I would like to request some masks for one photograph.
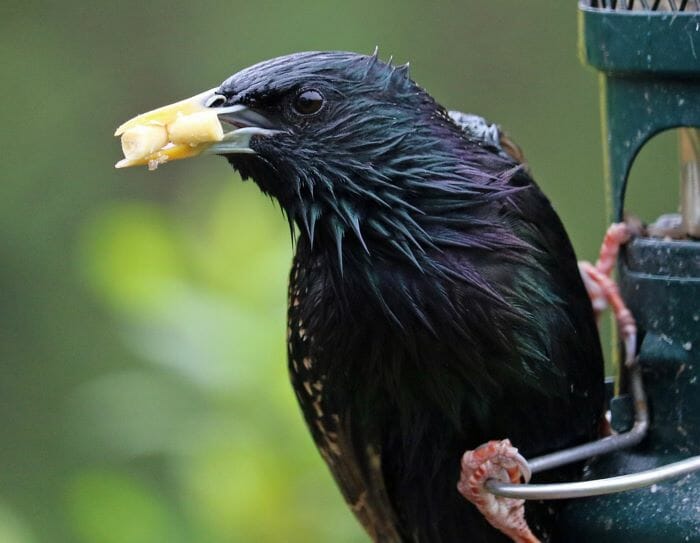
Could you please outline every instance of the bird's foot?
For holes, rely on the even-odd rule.
[[[530,530],[525,519],[524,500],[500,497],[493,494],[485,487],[486,482],[491,479],[509,483],[528,482],[531,474],[527,462],[518,452],[517,448],[513,447],[508,439],[498,441],[490,441],[464,454],[461,463],[461,476],[458,485],[459,492],[479,510],[490,524],[517,543],[539,543],[539,539]]]
[[[596,318],[609,307],[610,297],[606,291],[604,282],[601,278],[611,278],[620,248],[630,239],[631,234],[626,223],[613,223],[607,230],[600,249],[598,260],[594,265],[586,261],[579,262],[579,269],[594,310]]]
[[[585,286],[592,303],[596,319],[608,308],[612,309],[625,349],[625,361],[627,365],[634,363],[636,352],[637,327],[634,318],[621,297],[618,286],[611,276],[621,246],[628,242],[632,234],[631,228],[625,223],[614,223],[608,229],[602,243],[598,260],[595,265],[584,261],[579,262],[579,269]]]

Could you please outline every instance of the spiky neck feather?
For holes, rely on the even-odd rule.
[[[459,262],[438,256],[443,251],[452,253],[500,251],[515,258],[526,243],[506,225],[507,217],[498,215],[500,206],[519,188],[514,181],[521,166],[469,139],[435,100],[408,77],[406,67],[394,68],[378,61],[376,57],[336,54],[332,57],[311,53],[296,60],[294,70],[286,72],[289,62],[254,68],[230,80],[231,93],[244,102],[257,92],[259,74],[272,67],[284,88],[286,79],[302,78],[308,64],[314,66],[314,74],[306,79],[331,97],[323,117],[308,125],[293,126],[272,141],[261,137],[250,142],[257,155],[234,155],[228,158],[244,178],[252,177],[264,192],[277,199],[288,218],[293,232],[296,228],[312,255],[321,255],[341,288],[348,275],[372,285],[377,267],[394,264],[443,280],[467,282],[483,293],[498,298],[498,294],[467,258]],[[325,61],[330,63],[328,70],[318,70]]]
[[[237,159],[236,167],[244,177],[253,177],[263,191],[277,198],[290,222],[290,227],[298,229],[314,250],[333,253],[335,264],[342,275],[346,263],[358,260],[358,249],[368,257],[391,257],[406,261],[419,270],[428,271],[435,266],[426,256],[433,250],[450,247],[492,250],[522,247],[522,241],[498,226],[484,212],[493,202],[506,199],[519,188],[510,183],[520,167],[466,139],[441,107],[433,105],[418,122],[412,118],[403,120],[394,112],[384,112],[381,117],[369,115],[357,134],[333,134],[333,145],[321,134],[318,139],[323,149],[308,151],[324,158],[323,162],[298,160],[273,164],[260,157]]]

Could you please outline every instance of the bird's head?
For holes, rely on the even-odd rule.
[[[407,66],[394,67],[376,57],[344,52],[309,52],[280,57],[251,66],[226,79],[220,86],[189,99],[136,117],[118,129],[117,135],[138,124],[151,123],[166,125],[178,116],[195,112],[213,113],[229,131],[200,146],[171,146],[169,158],[183,158],[204,151],[225,156],[244,179],[252,178],[264,192],[277,199],[291,221],[312,244],[331,246],[341,261],[349,243],[360,253],[393,251],[414,262],[437,240],[426,233],[426,222],[433,214],[447,217],[461,205],[454,200],[462,198],[464,207],[476,202],[464,196],[487,196],[493,192],[495,176],[480,162],[498,160],[493,153],[486,153],[470,143],[437,101],[409,78]],[[464,160],[465,153],[474,160]]]

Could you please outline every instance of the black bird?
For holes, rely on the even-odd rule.
[[[569,239],[555,211],[520,162],[513,146],[501,144],[500,131],[479,118],[447,111],[409,77],[407,66],[393,67],[376,57],[344,52],[308,52],[276,58],[238,72],[216,88],[192,99],[137,118],[121,130],[179,111],[209,110],[234,128],[217,143],[191,147],[185,154],[204,152],[224,155],[236,170],[278,201],[288,218],[296,244],[289,289],[289,366],[292,383],[311,433],[351,509],[375,542],[487,542],[506,541],[456,489],[462,453],[492,439],[509,438],[527,458],[594,439],[603,410],[603,365],[596,324]],[[555,539],[555,507],[528,503],[528,517],[543,540]],[[148,162],[153,166],[178,156],[177,145],[125,165]]]

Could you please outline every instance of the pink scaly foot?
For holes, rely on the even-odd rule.
[[[599,258],[595,265],[584,261],[579,262],[579,269],[585,286],[591,300],[596,318],[599,319],[601,313],[609,307],[612,309],[625,349],[625,363],[628,365],[633,364],[636,356],[636,340],[637,332],[636,323],[631,313],[622,299],[617,285],[611,276],[621,246],[628,242],[632,234],[626,223],[614,223],[608,228],[601,247]]]
[[[608,229],[602,242],[598,260],[595,265],[585,261],[579,262],[580,273],[592,304],[597,320],[608,307],[608,298],[605,293],[604,288],[594,277],[602,275],[606,277],[610,278],[621,246],[629,240],[630,234],[628,229],[625,223],[614,223]],[[598,273],[590,272],[595,269]]]
[[[458,485],[459,492],[479,510],[490,524],[517,543],[539,543],[539,539],[530,530],[525,519],[524,500],[500,497],[494,495],[485,488],[486,480],[493,479],[509,483],[518,483],[522,478],[526,483],[530,478],[530,471],[527,462],[511,444],[507,438],[501,441],[490,441],[471,451],[467,451],[463,456],[461,464],[461,476]]]

